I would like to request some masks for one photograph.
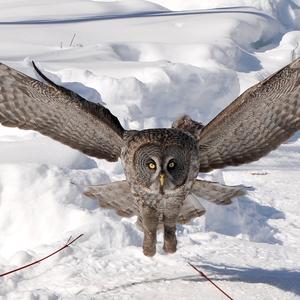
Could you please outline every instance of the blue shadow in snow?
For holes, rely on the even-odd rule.
[[[229,267],[224,265],[219,266],[215,266],[202,264],[198,266],[195,264],[199,269],[214,273],[215,274],[208,277],[214,281],[218,281],[220,280],[250,283],[261,283],[266,284],[277,287],[279,289],[293,293],[296,295],[300,295],[300,272],[286,269],[268,270],[260,268]],[[188,278],[190,279],[184,279],[182,280],[197,281],[204,280],[200,275],[198,279]]]
[[[274,236],[279,232],[267,222],[270,220],[285,219],[284,213],[270,206],[266,206],[258,203],[245,196],[238,199],[239,200],[234,200],[232,204],[227,206],[219,206],[209,203],[205,205],[207,208],[205,226],[205,231],[214,231],[225,235],[236,236],[240,234],[248,237],[250,241],[274,244],[281,244],[283,243]]]

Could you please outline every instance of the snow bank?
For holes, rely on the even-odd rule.
[[[96,162],[78,151],[72,149],[46,137],[42,138],[38,137],[31,140],[12,142],[14,141],[6,142],[0,142],[0,164],[9,163],[31,163],[50,164],[65,168],[78,169],[87,169],[96,167]]]
[[[122,221],[114,212],[110,211],[95,210],[98,206],[97,202],[83,196],[81,186],[92,184],[100,184],[109,182],[109,178],[104,172],[97,169],[91,172],[83,171],[71,171],[45,165],[29,164],[7,164],[0,167],[0,230],[1,234],[0,245],[1,256],[7,259],[12,258],[19,249],[33,249],[39,245],[48,244],[63,239],[72,234],[85,233],[87,239],[92,235],[96,235],[95,245],[97,249],[119,248],[139,242],[135,236],[139,236],[135,227],[126,220]]]
[[[199,120],[206,122],[210,119],[226,104],[238,94],[239,90],[239,84],[236,76],[233,72],[225,70],[210,70],[195,68],[182,64],[175,64],[164,62],[156,67],[147,67],[137,73],[135,78],[126,78],[119,79],[108,77],[95,77],[91,83],[93,87],[98,89],[106,103],[113,113],[119,116],[122,122],[127,128],[136,129],[159,127],[169,127],[174,120],[184,112],[189,114]],[[201,111],[201,107],[209,107],[209,110]],[[217,101],[212,101],[212,99],[217,99]]]

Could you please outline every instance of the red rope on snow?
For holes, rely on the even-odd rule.
[[[70,237],[65,245],[59,249],[44,257],[40,259],[28,264],[13,270],[0,274],[0,277],[4,277],[5,276],[21,270],[29,267],[39,263],[45,260],[63,250],[68,247],[77,240],[84,235],[82,234],[71,240],[72,237]],[[195,267],[195,266],[188,262],[189,265],[194,269],[203,277],[219,290],[229,299],[231,300],[235,300],[231,297],[218,286],[209,278],[201,271]]]
[[[201,271],[195,267],[195,266],[188,262],[189,265],[194,269],[203,277],[219,290],[229,299],[231,300],[235,300],[225,292],[218,286],[209,278]]]
[[[84,235],[82,234],[81,234],[72,240],[70,239],[73,237],[70,237],[65,245],[59,249],[52,253],[38,260],[23,266],[13,270],[7,272],[2,274],[0,274],[0,277],[2,277],[18,271],[24,269],[41,262],[61,251],[68,247],[77,240]]]

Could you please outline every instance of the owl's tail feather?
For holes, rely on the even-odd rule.
[[[213,182],[201,180],[196,180],[192,187],[191,193],[198,197],[202,198],[216,204],[221,205],[227,205],[232,203],[232,199],[236,197],[245,195],[247,187],[242,186],[228,186],[220,184],[216,182]]]
[[[130,187],[127,181],[127,180],[114,182],[107,184],[92,186],[87,186],[84,194],[89,197],[98,200],[101,207],[106,208],[114,209],[118,215],[125,217],[129,217],[133,216],[137,214],[137,212],[134,206],[134,200],[132,195],[130,191]]]

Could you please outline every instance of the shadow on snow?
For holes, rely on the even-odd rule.
[[[270,270],[259,268],[245,268],[222,266],[215,266],[204,264],[198,265],[194,265],[202,271],[208,272],[207,276],[214,281],[226,281],[252,283],[260,283],[270,285],[278,288],[284,291],[291,292],[297,295],[300,295],[300,287],[299,283],[300,279],[300,272],[286,269]],[[185,276],[178,276],[169,278],[167,277],[161,277],[153,279],[149,279],[127,283],[98,292],[97,295],[113,292],[117,292],[122,289],[130,288],[138,285],[165,282],[170,282],[180,280],[184,281],[203,282],[207,280],[199,275],[187,275]],[[209,274],[210,272],[214,274]]]

